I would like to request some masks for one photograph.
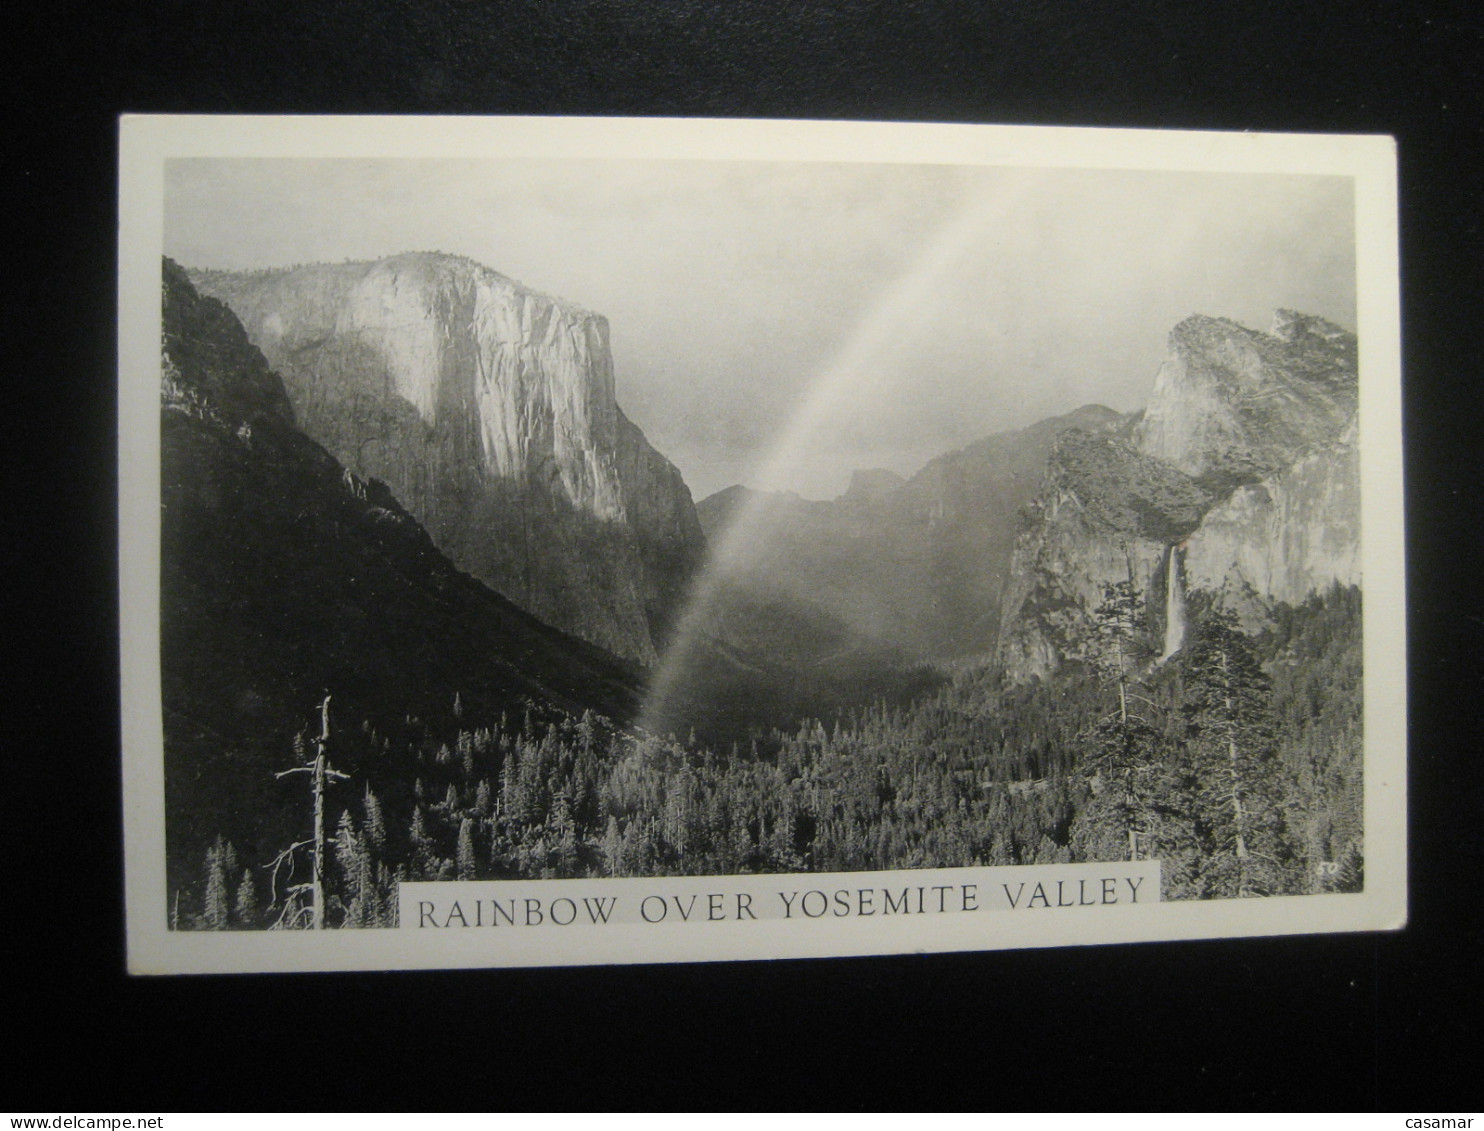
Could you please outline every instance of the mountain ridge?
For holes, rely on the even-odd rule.
[[[384,479],[455,562],[550,623],[641,663],[652,663],[705,547],[681,472],[653,448],[617,404],[607,319],[577,304],[540,293],[466,257],[411,251],[384,259],[245,272],[199,271],[192,276],[203,291],[227,303],[283,378],[303,428],[361,477]]]
[[[822,637],[899,650],[907,663],[991,656],[1016,679],[1044,674],[1084,652],[1094,610],[1106,585],[1133,579],[1162,617],[1170,586],[1210,589],[1255,627],[1275,600],[1296,603],[1332,582],[1359,583],[1357,337],[1329,320],[1279,308],[1265,332],[1228,319],[1192,314],[1173,328],[1146,407],[1128,414],[1092,404],[1011,432],[998,433],[931,460],[909,478],[879,469],[855,472],[845,493],[825,502],[734,486],[701,500],[696,509],[709,540],[719,545],[731,520],[746,512],[749,534],[715,599],[742,609],[787,608],[801,627],[799,660],[817,656]],[[722,611],[713,624],[756,622]]]
[[[1251,627],[1262,623],[1273,601],[1297,602],[1331,583],[1359,583],[1358,349],[1356,335],[1324,319],[1280,308],[1267,332],[1197,314],[1174,327],[1147,407],[1124,440],[1106,439],[1099,452],[1075,441],[1054,451],[1031,511],[1032,520],[1018,539],[997,658],[1013,678],[1045,675],[1067,660],[1080,658],[1093,635],[1092,614],[1109,585],[1132,581],[1163,622],[1172,597],[1194,586],[1211,590]]]
[[[297,808],[285,811],[274,774],[293,763],[293,731],[327,693],[335,700],[337,718],[411,725],[414,718],[446,714],[455,694],[475,718],[530,711],[555,717],[594,712],[621,722],[635,716],[642,689],[636,667],[543,623],[453,565],[384,483],[356,475],[296,427],[279,379],[222,302],[196,293],[185,272],[166,259],[162,278],[161,523],[161,650],[169,868],[177,879],[197,863],[211,837],[224,834],[255,859],[266,859],[294,837]],[[415,768],[390,762],[353,768],[379,782],[413,774]]]
[[[846,491],[833,500],[806,500],[790,492],[760,492],[739,483],[699,501],[696,510],[710,545],[721,545],[729,523],[749,507],[753,535],[741,552],[746,561],[731,573],[751,590],[812,604],[873,647],[898,647],[914,661],[954,659],[991,650],[998,630],[995,608],[1008,577],[1015,530],[1040,483],[1046,461],[1059,436],[1073,429],[1092,435],[1129,430],[1134,418],[1101,405],[1090,404],[1022,428],[995,433],[931,459],[908,478],[884,469],[856,470]]]

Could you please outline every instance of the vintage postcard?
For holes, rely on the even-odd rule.
[[[121,121],[120,374],[122,638],[129,966],[137,974],[701,961],[968,950],[1399,928],[1406,919],[1405,697],[1397,229],[1394,146],[1389,138],[810,122],[128,116]]]

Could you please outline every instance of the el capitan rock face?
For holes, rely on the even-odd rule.
[[[1259,622],[1271,601],[1298,602],[1333,583],[1359,584],[1359,467],[1357,441],[1357,343],[1354,335],[1322,319],[1280,310],[1266,335],[1221,318],[1191,317],[1175,328],[1147,410],[1122,436],[1065,435],[1052,455],[1027,528],[1017,542],[998,649],[1000,662],[1017,678],[1041,675],[1082,654],[1093,633],[1092,613],[1109,584],[1132,579],[1158,618],[1170,620],[1171,597],[1195,586],[1215,593],[1249,623]]]
[[[538,294],[466,258],[415,252],[378,261],[243,273],[196,271],[191,276],[202,293],[221,299],[240,317],[252,341],[282,375],[301,427],[359,476],[384,480],[453,561],[544,620],[631,659],[649,664],[705,547],[691,498],[678,470],[656,451],[617,406],[606,319],[572,304]]]
[[[476,717],[577,717],[589,710],[620,722],[634,715],[642,692],[639,670],[602,649],[552,628],[456,568],[382,482],[360,479],[296,427],[282,383],[224,304],[198,294],[183,271],[167,259],[163,273],[160,444],[160,644],[168,866],[172,889],[188,883],[214,836],[226,835],[250,861],[264,862],[301,835],[304,811],[275,775],[294,762],[294,730],[326,694],[333,694],[337,718],[384,726],[446,713],[455,697]],[[409,795],[425,767],[414,750],[400,749],[360,763],[337,751],[335,764],[387,798]]]

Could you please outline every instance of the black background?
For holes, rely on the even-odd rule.
[[[642,0],[287,4],[201,0],[100,8],[67,2],[12,15],[5,78],[16,129],[4,148],[11,286],[4,301],[4,451],[11,668],[4,765],[8,1031],[7,1106],[37,1110],[617,1107],[1368,1108],[1445,1111],[1479,1106],[1481,714],[1480,473],[1481,114],[1484,22],[1471,3],[823,3],[812,0],[664,4]],[[1162,944],[911,958],[569,970],[127,979],[123,965],[117,691],[114,349],[116,116],[122,111],[586,114],[902,120],[1395,134],[1400,148],[1409,581],[1412,922],[1401,934]]]

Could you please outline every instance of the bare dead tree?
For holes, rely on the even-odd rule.
[[[304,773],[310,776],[313,801],[313,836],[308,840],[296,842],[281,853],[270,866],[273,871],[275,900],[278,870],[287,861],[292,879],[293,852],[306,845],[312,845],[312,868],[310,880],[306,883],[292,884],[286,889],[285,911],[278,925],[290,928],[300,916],[301,912],[289,913],[295,901],[292,897],[308,895],[307,915],[309,929],[323,929],[325,904],[324,881],[326,842],[324,823],[324,795],[326,786],[334,781],[348,779],[350,775],[334,770],[328,763],[328,749],[330,738],[329,706],[332,698],[327,694],[321,705],[321,733],[315,740],[315,754],[307,764],[277,773],[275,777],[282,778],[291,774]]]

